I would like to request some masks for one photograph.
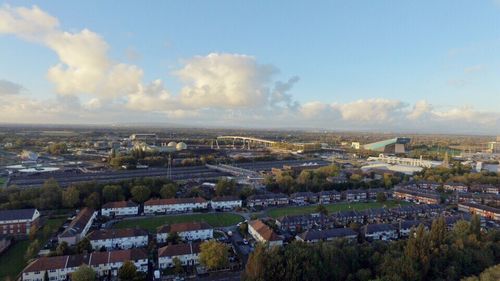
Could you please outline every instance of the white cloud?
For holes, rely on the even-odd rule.
[[[372,123],[375,122],[386,122],[391,121],[400,114],[400,112],[406,105],[402,102],[398,100],[380,99],[369,99],[365,100],[359,100],[344,104],[334,104],[333,107],[338,110],[339,110],[344,120],[353,121],[359,121]]]
[[[433,106],[426,101],[425,100],[421,100],[421,101],[416,102],[411,111],[407,116],[409,120],[416,120],[428,114],[432,111],[433,107]]]
[[[187,106],[198,108],[208,107],[217,108],[239,108],[263,106],[268,104],[270,91],[269,84],[272,80],[272,76],[278,71],[273,66],[269,65],[262,65],[257,62],[254,57],[244,55],[232,54],[223,54],[213,53],[206,56],[198,56],[188,60],[182,69],[176,71],[176,74],[186,86],[182,90],[180,96],[180,101]]]

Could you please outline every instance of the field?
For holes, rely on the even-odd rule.
[[[5,184],[6,179],[2,177],[0,177],[0,187],[3,186],[4,182]]]
[[[349,210],[362,210],[371,208],[375,208],[388,207],[388,208],[395,207],[399,204],[405,205],[409,203],[405,202],[388,201],[384,203],[372,202],[361,202],[347,203],[347,202],[328,204],[330,205],[324,205],[330,214],[335,212]],[[276,218],[287,215],[298,215],[314,213],[316,211],[317,205],[312,206],[292,207],[277,208],[267,211],[267,215],[271,217]]]
[[[21,272],[26,265],[24,255],[31,241],[27,240],[17,242],[13,245],[5,252],[0,256],[0,281],[4,281],[8,277],[12,280]],[[49,219],[46,223],[43,228],[39,230],[37,234],[37,238],[41,241],[41,245],[42,247],[51,236],[47,234],[52,234],[61,226],[65,219]]]
[[[209,214],[197,214],[189,215],[167,216],[162,216],[129,220],[124,220],[119,222],[112,227],[117,228],[132,228],[137,227],[149,230],[150,231],[156,231],[156,228],[162,225],[167,224],[189,222],[199,222],[203,221],[209,224],[214,227],[221,227],[234,225],[239,222],[243,221],[243,217],[235,214],[227,213],[213,213]]]

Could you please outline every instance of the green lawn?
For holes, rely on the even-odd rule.
[[[0,187],[3,186],[4,182],[5,184],[6,179],[2,177],[0,177]]]
[[[349,210],[362,210],[372,208],[388,207],[389,208],[397,206],[399,204],[405,205],[409,203],[405,202],[388,201],[384,203],[372,202],[357,202],[349,203],[345,202],[337,203],[330,204],[325,206],[330,214],[340,211]],[[269,211],[268,210],[267,215],[271,217],[276,218],[287,215],[298,215],[314,213],[316,211],[317,205],[312,206],[292,207],[277,208]]]
[[[188,215],[166,216],[160,216],[149,218],[145,218],[129,220],[124,220],[119,222],[112,227],[117,228],[132,228],[137,227],[141,228],[146,229],[153,232],[156,231],[156,228],[162,225],[167,224],[189,222],[199,222],[203,221],[209,224],[214,227],[221,227],[234,225],[239,222],[243,221],[243,217],[235,214],[229,213],[212,213],[210,214],[198,214]]]
[[[31,241],[29,240],[25,240],[16,242],[5,252],[0,256],[0,281],[5,281],[8,276],[12,280],[21,272],[26,265],[24,258],[24,255]],[[65,219],[49,219],[46,223],[43,228],[38,231],[37,236],[40,241],[42,247],[53,233],[64,223]]]

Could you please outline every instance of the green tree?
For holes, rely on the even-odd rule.
[[[67,208],[73,208],[77,206],[80,202],[80,192],[78,188],[74,186],[70,186],[70,187],[63,191],[62,194],[62,205]]]
[[[215,240],[212,240],[203,242],[200,246],[200,252],[199,257],[200,263],[209,269],[214,269],[221,268],[227,266],[229,262],[228,255],[228,248],[226,245]]]
[[[235,195],[236,193],[236,183],[234,180],[225,178],[221,178],[217,183],[215,188],[215,192],[217,196],[231,195]]]
[[[62,241],[64,242],[59,243],[56,249],[56,254],[60,256],[69,254],[69,246],[67,242],[66,241]]]
[[[151,191],[148,187],[144,186],[134,186],[131,191],[132,197],[133,200],[138,203],[143,203],[150,198],[151,192]]]
[[[29,244],[29,245],[25,253],[25,257],[24,255],[25,260],[29,260],[35,256],[36,256],[38,252],[40,249],[40,243],[38,239],[34,240]]]
[[[99,209],[101,205],[101,201],[100,196],[98,192],[93,192],[84,200],[85,206],[95,209]]]
[[[103,187],[102,194],[103,198],[105,202],[109,202],[120,201],[125,199],[123,194],[122,187],[118,185],[107,185]]]
[[[168,235],[167,239],[167,243],[177,244],[183,241],[182,240],[182,239],[177,232],[170,232]]]
[[[172,261],[173,261],[174,268],[174,272],[178,274],[183,273],[184,269],[183,269],[181,261],[178,257],[174,257]]]
[[[38,198],[39,202],[39,207],[42,209],[57,209],[61,204],[62,195],[62,191],[58,183],[55,179],[51,178],[44,182],[41,191],[40,198]]]
[[[480,239],[481,235],[481,223],[480,216],[476,214],[474,215],[473,216],[470,225],[470,233],[475,235],[477,239]]]
[[[376,196],[376,198],[377,202],[382,203],[386,202],[387,198],[385,193],[383,192],[378,192]]]
[[[71,280],[74,281],[93,281],[97,280],[96,276],[96,272],[90,267],[87,265],[81,265],[76,271],[71,274]]]
[[[328,215],[328,209],[323,205],[321,204],[317,206],[315,210],[315,212],[320,213],[324,215]]]
[[[161,188],[160,193],[161,198],[173,198],[175,197],[177,192],[178,192],[178,188],[177,184],[173,183],[170,183],[166,184]]]
[[[89,238],[85,237],[85,238],[78,242],[77,247],[77,251],[78,253],[82,253],[86,252],[88,253],[92,251],[92,246],[90,242]]]
[[[120,280],[126,281],[130,281],[134,280],[137,275],[137,269],[135,265],[132,261],[126,261],[119,270],[118,272],[118,276]]]

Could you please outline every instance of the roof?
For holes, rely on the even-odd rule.
[[[144,204],[145,206],[160,205],[165,205],[184,204],[188,204],[203,203],[207,202],[204,198],[200,197],[195,197],[193,198],[178,198],[158,199],[151,199],[145,202]]]
[[[337,238],[349,236],[356,236],[357,234],[355,231],[350,228],[335,228],[333,229],[329,229],[321,231],[319,230],[309,230],[299,235],[300,238],[305,241],[318,240],[324,240],[333,238]]]
[[[459,205],[463,205],[467,207],[474,208],[497,214],[500,214],[500,209],[492,207],[485,205],[473,203],[459,203]]]
[[[290,195],[291,198],[308,197],[317,197],[317,194],[316,194],[312,192],[297,192]]]
[[[365,226],[365,229],[367,234],[379,232],[384,231],[394,231],[396,230],[394,226],[389,224],[369,224]]]
[[[102,240],[116,238],[132,237],[143,236],[147,236],[148,232],[142,229],[136,228],[126,228],[124,229],[104,229],[93,231],[93,232],[89,234],[88,238],[91,240]]]
[[[158,250],[158,257],[170,257],[182,255],[195,254],[200,253],[200,247],[201,243],[199,242],[196,242],[192,243],[178,244],[172,245],[168,245],[159,249]]]
[[[330,190],[326,191],[322,191],[317,194],[320,196],[327,196],[336,195],[340,195],[340,192],[339,192],[335,190]]]
[[[148,257],[146,250],[137,248],[138,249],[121,250],[106,252],[94,252],[90,254],[69,255],[50,257],[42,257],[29,264],[22,272],[34,272],[58,269],[71,268],[78,267],[84,264],[96,265],[109,263],[122,262],[129,260],[147,259]]]
[[[69,225],[65,230],[60,236],[61,237],[70,237],[75,235],[81,233],[87,224],[91,219],[95,211],[89,208],[85,208],[80,211],[76,217]]]
[[[255,231],[259,233],[262,238],[267,241],[276,241],[283,240],[281,236],[277,235],[270,227],[265,224],[260,220],[254,220],[249,222],[249,226],[251,226]]]
[[[235,201],[241,201],[241,199],[239,197],[235,196],[218,196],[220,197],[215,197],[210,200],[216,202]]]
[[[21,220],[31,220],[37,210],[33,208],[34,209],[26,209],[8,210],[4,210],[0,211],[0,222],[4,221]]]
[[[179,232],[194,231],[199,230],[212,229],[212,226],[205,222],[188,222],[186,223],[178,223],[169,225],[165,225],[158,228],[158,233],[164,233]]]
[[[268,193],[264,194],[260,194],[252,195],[248,197],[248,200],[255,200],[272,199],[279,199],[286,198],[288,201],[288,196],[282,193]]]
[[[109,202],[103,205],[102,208],[103,209],[123,208],[132,207],[139,207],[137,206],[139,205],[132,201],[117,201],[113,202]]]

